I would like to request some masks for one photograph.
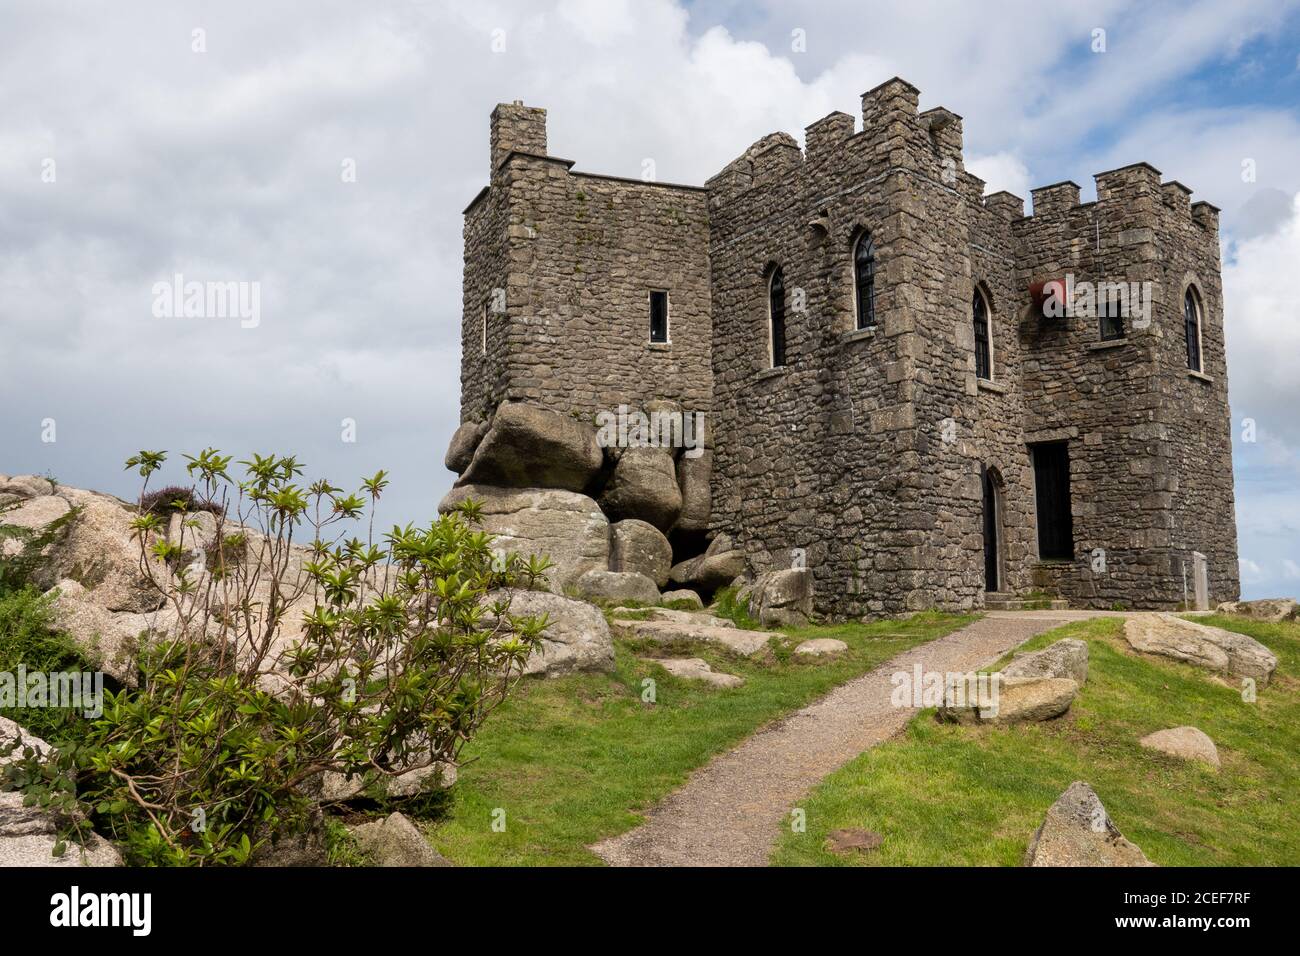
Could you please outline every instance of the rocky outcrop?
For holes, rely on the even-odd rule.
[[[600,610],[588,603],[548,592],[508,589],[488,594],[485,600],[490,603],[502,597],[510,599],[509,614],[517,617],[546,615],[549,621],[540,647],[528,658],[524,674],[553,676],[582,671],[611,671],[614,666],[613,645],[609,626]]]
[[[677,529],[689,532],[704,532],[708,530],[711,511],[711,486],[713,451],[705,448],[698,456],[693,458],[684,454],[678,459],[676,467],[677,479],[682,501],[681,510],[676,523]]]
[[[1217,613],[1241,615],[1272,623],[1287,621],[1295,621],[1300,614],[1300,604],[1291,599],[1260,599],[1251,601],[1226,602],[1217,606]]]
[[[1182,726],[1152,733],[1140,739],[1138,744],[1147,749],[1156,751],[1188,761],[1200,761],[1216,768],[1220,767],[1220,760],[1216,745],[1210,737],[1196,727]]]
[[[452,489],[439,504],[439,512],[447,513],[468,498],[482,504],[482,529],[494,535],[493,547],[525,555],[547,555],[554,566],[547,574],[551,589],[559,593],[589,570],[607,570],[609,565],[609,527],[607,519],[592,498],[571,491],[537,489],[514,489],[466,484]]]
[[[747,570],[747,564],[744,552],[734,547],[730,537],[725,534],[719,534],[710,543],[703,555],[675,564],[670,571],[670,581],[710,594],[719,588],[727,585]]]
[[[745,682],[743,678],[738,676],[714,671],[707,662],[699,658],[653,658],[646,661],[659,665],[674,676],[685,679],[702,681],[716,687],[727,688],[742,686]]]
[[[1063,639],[1039,651],[1017,655],[1001,672],[1004,678],[1039,677],[1068,678],[1080,685],[1086,682],[1088,671],[1088,647],[1086,642],[1076,639]]]
[[[767,571],[759,574],[752,583],[744,586],[737,592],[737,600],[748,607],[750,614],[766,626],[800,626],[808,624],[813,612],[813,579],[811,571],[806,568]]]
[[[1155,866],[1141,850],[1122,835],[1095,792],[1087,783],[1075,781],[1048,810],[1044,821],[1032,838],[1026,851],[1025,865],[1036,867],[1089,866]]]
[[[656,586],[661,588],[668,584],[673,555],[672,548],[667,538],[658,528],[646,521],[633,518],[614,522],[610,526],[610,570],[624,572],[638,572],[650,578]]]
[[[130,526],[136,515],[129,505],[111,496],[63,486],[55,489],[48,480],[31,476],[16,476],[1,486],[13,507],[0,514],[0,523],[19,526],[38,535],[63,517],[68,520],[42,552],[32,582],[45,590],[64,579],[73,579],[93,594],[95,603],[111,611],[145,612],[160,608],[164,599],[149,577],[164,585],[170,580],[170,571],[162,564],[150,558],[147,573],[140,568],[140,546]],[[5,546],[5,554],[13,554],[22,544],[11,540]],[[79,511],[74,517],[67,517],[73,507]]]
[[[603,454],[597,442],[594,427],[567,416],[530,404],[506,402],[499,406],[458,483],[520,488],[542,488],[583,492],[592,482],[603,464]]]
[[[1124,633],[1127,642],[1135,651],[1171,658],[1213,671],[1253,679],[1262,685],[1268,681],[1277,665],[1277,657],[1262,644],[1250,637],[1220,628],[1205,625],[1167,613],[1132,615],[1125,620]]]
[[[690,605],[690,609],[702,610],[704,606],[703,601],[697,592],[687,589],[678,589],[662,592],[661,597],[661,603],[665,605],[684,602]]]
[[[415,824],[403,814],[394,812],[384,819],[351,828],[351,832],[359,848],[366,856],[372,865],[386,867],[448,867],[452,864],[435,851]]]
[[[576,582],[576,591],[583,599],[613,603],[635,602],[644,605],[654,605],[660,602],[660,592],[652,579],[641,573],[633,571],[613,571],[593,570],[585,573]]]
[[[22,792],[0,792],[0,867],[62,867],[85,866],[109,867],[123,865],[120,856],[111,843],[92,833],[84,847],[68,842],[66,851],[58,858],[52,854],[59,840],[58,831],[61,820],[54,812],[37,806],[24,807]],[[25,749],[30,746],[39,755],[51,752],[50,745],[7,718],[0,717],[0,749],[18,740],[20,746],[8,757],[0,756],[0,767],[22,757]]]
[[[611,477],[600,498],[600,507],[614,520],[636,518],[646,521],[664,532],[672,527],[682,508],[682,497],[677,481],[673,457],[669,449],[649,447],[624,448],[617,460]]]
[[[488,429],[487,423],[468,421],[460,425],[456,430],[449,444],[444,461],[445,467],[459,475],[469,467],[477,448]]]
[[[657,608],[637,613],[635,617],[615,614],[611,619],[611,626],[619,636],[653,641],[657,643],[700,642],[717,644],[743,655],[753,655],[763,652],[771,636],[768,632],[752,631],[738,628],[730,621],[706,614]]]

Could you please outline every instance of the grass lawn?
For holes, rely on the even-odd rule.
[[[636,826],[638,809],[646,809],[684,782],[689,772],[773,719],[791,712],[905,649],[951,632],[974,618],[926,613],[909,620],[806,628],[774,633],[775,647],[753,661],[706,644],[671,648],[672,656],[701,656],[718,671],[744,676],[745,686],[726,690],[675,678],[642,657],[669,656],[662,645],[616,640],[616,672],[526,681],[490,719],[462,756],[475,759],[462,768],[447,816],[428,828],[434,846],[457,865],[592,865],[601,863],[585,846]],[[789,653],[796,642],[812,637],[833,637],[847,642],[849,651],[835,659],[794,660]],[[645,678],[654,680],[655,703],[643,702]],[[493,830],[494,810],[504,810],[504,831]]]
[[[1056,721],[1003,728],[939,725],[930,710],[918,714],[904,735],[864,754],[823,781],[805,801],[807,832],[784,834],[771,859],[781,865],[1020,865],[1028,842],[1051,804],[1074,779],[1092,784],[1121,831],[1159,865],[1300,865],[1300,624],[1263,624],[1234,616],[1197,619],[1255,637],[1278,656],[1273,682],[1248,704],[1239,692],[1186,665],[1136,657],[1124,649],[1120,619],[1097,619],[1075,623],[1040,636],[1025,646],[1032,649],[1069,635],[1089,641],[1090,675],[1068,714]],[[1152,731],[1182,725],[1196,725],[1215,741],[1224,767],[1218,772],[1139,748],[1136,740]],[[823,849],[827,832],[852,825],[884,834],[883,847],[871,853],[840,858]]]

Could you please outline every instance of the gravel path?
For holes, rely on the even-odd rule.
[[[1067,621],[1097,616],[1098,612],[1071,611],[990,612],[984,618],[946,636],[908,650],[799,711],[764,728],[693,773],[687,783],[651,810],[642,826],[591,848],[609,864],[619,866],[765,866],[780,829],[802,796],[832,771],[902,729],[915,711],[890,705],[892,673],[911,670],[918,663],[926,671],[965,672],[983,667],[1030,638]]]

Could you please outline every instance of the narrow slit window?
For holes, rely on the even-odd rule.
[[[654,290],[650,292],[650,343],[669,343],[669,304],[667,291]]]
[[[1200,304],[1194,290],[1189,287],[1185,294],[1184,307],[1187,365],[1188,369],[1198,372],[1202,371],[1201,327],[1201,315]]]
[[[1123,303],[1119,295],[1112,292],[1098,296],[1099,325],[1100,337],[1102,341],[1110,341],[1123,339],[1126,335],[1123,314]]]
[[[488,311],[488,303],[485,301],[482,307],[481,324],[481,355],[487,355],[487,337]]]
[[[869,235],[864,232],[855,243],[854,254],[856,326],[858,330],[874,327],[876,323],[874,301],[875,281],[875,258],[873,244]]]
[[[770,360],[772,368],[783,367],[786,363],[785,306],[785,288],[782,269],[778,268],[772,272],[769,283]]]
[[[989,315],[987,302],[978,287],[974,292],[972,305],[976,364],[976,374],[979,379],[992,380],[992,362]]]

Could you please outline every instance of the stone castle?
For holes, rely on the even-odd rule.
[[[706,414],[705,454],[675,459],[681,509],[658,524],[681,562],[721,535],[754,572],[806,564],[815,582],[817,610],[838,615],[889,614],[929,608],[969,609],[1046,596],[1089,607],[1177,608],[1237,599],[1239,590],[1217,209],[1144,162],[1095,175],[1097,201],[1080,203],[1080,186],[1068,181],[1032,190],[1032,214],[1009,192],[984,195],[984,182],[963,169],[962,118],[942,107],[919,111],[917,88],[896,77],[862,95],[861,119],[836,111],[807,127],[803,149],[785,132],[763,137],[701,187],[582,173],[547,151],[546,111],[515,102],[491,113],[491,180],[465,211],[461,449],[448,463],[464,471],[487,422],[502,402],[530,404],[588,423],[604,411],[671,407]]]

